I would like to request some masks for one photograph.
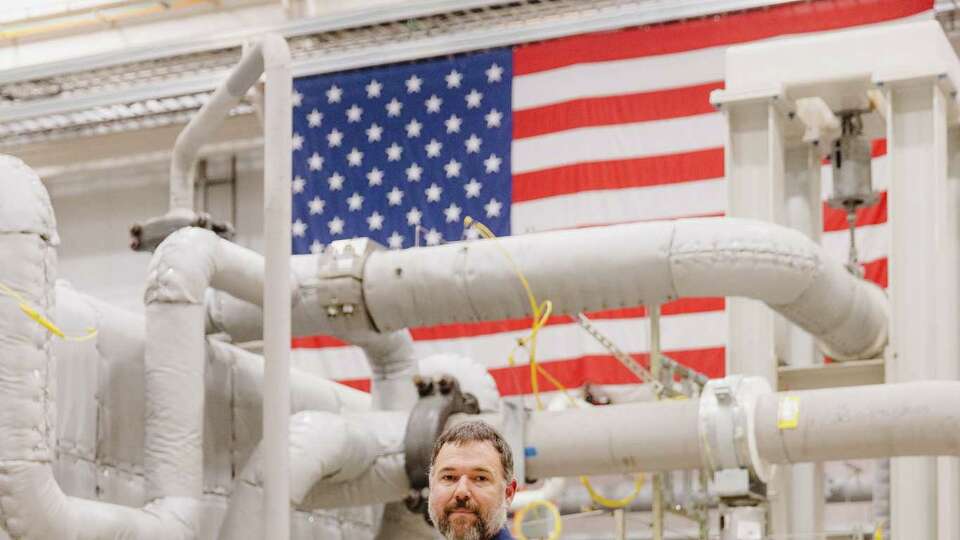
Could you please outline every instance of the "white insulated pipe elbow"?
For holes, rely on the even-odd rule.
[[[506,249],[526,277],[537,298],[552,300],[555,314],[565,314],[658,303],[691,296],[741,296],[761,300],[816,337],[829,355],[841,360],[876,357],[887,342],[888,304],[882,289],[847,273],[840,262],[827,257],[820,247],[797,231],[766,222],[727,218],[708,218],[662,222],[651,222],[514,236],[490,241],[461,242],[432,247],[372,253],[364,266],[363,293],[374,325],[382,331],[443,323],[480,321],[531,316],[530,307],[521,283],[499,249]]]

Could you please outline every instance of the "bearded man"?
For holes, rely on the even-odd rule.
[[[429,477],[429,513],[434,526],[448,540],[513,540],[506,525],[508,508],[516,491],[517,483],[513,475],[513,460],[509,445],[493,427],[479,420],[459,424],[448,429],[439,437],[434,446]]]

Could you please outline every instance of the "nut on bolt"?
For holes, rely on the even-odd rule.
[[[418,393],[420,397],[425,397],[433,393],[433,381],[429,379],[426,379],[418,375],[413,377],[413,381],[417,388]]]
[[[453,389],[455,384],[455,380],[448,375],[443,375],[438,381],[438,388],[441,394],[446,395],[450,393]]]

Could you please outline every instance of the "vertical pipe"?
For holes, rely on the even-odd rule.
[[[289,389],[289,372],[291,333],[290,261],[291,253],[291,216],[292,80],[290,55],[286,42],[276,34],[264,37],[262,49],[266,74],[264,176],[264,228],[265,280],[263,293],[265,370],[263,396],[264,488],[264,517],[266,537],[272,539],[286,539],[290,537],[289,419],[290,412]]]
[[[650,329],[650,368],[655,381],[664,383],[661,373],[661,359],[660,304],[651,306],[649,311]],[[652,511],[653,515],[653,540],[663,540],[665,511],[664,504],[664,483],[663,472],[654,474],[652,487],[653,493]],[[655,396],[657,400],[661,399],[662,395],[658,392]]]

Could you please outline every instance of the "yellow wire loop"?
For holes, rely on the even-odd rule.
[[[544,408],[540,397],[538,374],[543,376],[555,387],[575,406],[579,406],[577,402],[568,392],[562,383],[536,362],[536,344],[539,331],[547,322],[552,312],[552,303],[549,299],[539,305],[528,281],[508,251],[497,242],[497,247],[508,261],[524,288],[533,314],[533,320],[530,332],[526,337],[518,339],[517,345],[508,356],[509,366],[515,366],[514,353],[518,347],[527,347],[530,370],[531,387],[538,411]],[[593,501],[602,506],[613,509],[626,507],[638,496],[645,481],[643,474],[637,474],[634,492],[626,497],[619,499],[609,499],[598,493],[591,484],[587,476],[580,476],[581,483],[585,486]],[[476,229],[485,238],[495,241],[498,237],[483,224],[467,216],[464,220],[464,226]]]
[[[558,540],[562,532],[562,518],[556,505],[550,501],[545,499],[536,500],[525,506],[515,513],[513,524],[513,535],[519,540],[529,540],[523,533],[522,527],[523,519],[530,510],[540,507],[547,509],[554,521],[554,527],[547,538],[549,540]]]
[[[645,475],[638,473],[635,478],[634,489],[632,493],[620,499],[614,499],[608,498],[597,492],[590,482],[588,476],[581,476],[580,480],[588,492],[592,500],[600,505],[610,509],[618,509],[626,507],[638,497],[645,482]]]
[[[64,340],[78,342],[90,340],[97,335],[97,330],[93,328],[88,328],[86,334],[82,336],[68,336],[53,322],[46,317],[33,307],[18,293],[5,284],[0,281],[0,294],[8,297],[17,302],[19,308],[26,316],[52,333]]]

